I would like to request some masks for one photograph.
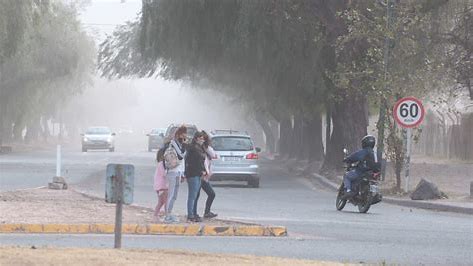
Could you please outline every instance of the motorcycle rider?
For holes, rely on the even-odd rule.
[[[346,191],[343,197],[344,199],[348,199],[352,197],[356,194],[352,189],[352,183],[364,175],[367,171],[379,172],[380,168],[378,163],[376,154],[373,150],[376,143],[375,137],[371,135],[367,135],[361,139],[362,149],[355,152],[350,155],[344,159],[344,162],[350,164],[358,162],[357,166],[353,169],[345,173],[344,178],[344,184]]]

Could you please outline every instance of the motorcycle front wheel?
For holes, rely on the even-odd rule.
[[[367,213],[370,208],[371,204],[371,197],[369,194],[368,197],[367,195],[363,201],[359,203],[358,208],[360,213]]]
[[[345,189],[343,183],[342,183],[339,189],[336,200],[336,207],[338,211],[341,211],[345,206],[347,202],[347,200],[346,199],[342,199],[343,194]]]

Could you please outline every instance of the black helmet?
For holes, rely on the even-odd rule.
[[[376,141],[375,137],[371,135],[365,135],[367,136],[363,137],[361,142],[362,146],[363,149],[368,147],[373,148],[374,148]]]

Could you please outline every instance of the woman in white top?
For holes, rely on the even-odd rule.
[[[201,132],[204,134],[204,139],[205,141],[203,146],[206,152],[206,156],[204,164],[206,169],[207,175],[202,177],[201,187],[207,195],[206,205],[204,214],[204,218],[213,218],[218,215],[215,213],[211,212],[211,207],[216,195],[210,183],[210,178],[212,174],[211,165],[211,160],[218,158],[215,152],[211,146],[211,142],[208,134],[204,131]],[[196,204],[200,195],[200,189],[197,197]]]
[[[177,167],[170,169],[166,166],[167,170],[166,176],[168,183],[168,196],[167,201],[166,216],[164,220],[165,223],[176,223],[180,221],[176,216],[172,215],[173,205],[177,198],[179,187],[180,182],[184,179],[185,167],[185,161],[186,151],[184,146],[187,135],[187,128],[184,126],[179,127],[175,133],[174,138],[169,144],[176,152],[179,162]]]

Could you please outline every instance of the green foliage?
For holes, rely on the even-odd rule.
[[[6,4],[13,12],[0,14],[0,21],[8,21],[0,25],[10,25],[12,31],[19,31],[13,35],[6,32],[0,39],[4,40],[0,45],[0,54],[4,55],[0,64],[0,104],[4,107],[0,111],[1,125],[9,130],[11,123],[26,124],[30,121],[39,120],[42,116],[47,118],[56,116],[58,109],[65,105],[68,99],[75,94],[80,93],[82,89],[90,83],[90,77],[94,63],[94,43],[81,28],[75,5],[64,4],[60,1],[21,1],[5,0]]]
[[[470,36],[471,12],[471,0],[464,0],[463,5],[464,16],[445,16],[446,9],[459,2],[442,0],[403,1],[389,0],[385,1],[305,0],[301,1],[207,0],[150,0],[143,3],[141,20],[120,28],[100,46],[99,67],[105,77],[144,76],[159,76],[169,79],[187,81],[195,87],[217,90],[245,104],[250,111],[269,113],[280,121],[295,115],[307,118],[318,115],[325,109],[331,109],[335,135],[340,138],[329,142],[338,145],[355,145],[360,134],[366,131],[364,114],[353,114],[349,112],[362,113],[367,98],[372,105],[381,106],[381,113],[389,111],[399,96],[413,95],[421,98],[434,92],[444,91],[452,81],[452,75],[463,84],[471,81],[471,38],[467,37],[468,43],[460,42],[454,36]],[[386,139],[391,158],[400,162],[402,155],[398,148],[400,131],[387,121],[383,121],[379,127],[389,130]],[[388,18],[385,2],[393,6]],[[345,108],[351,104],[357,104],[362,108]]]

